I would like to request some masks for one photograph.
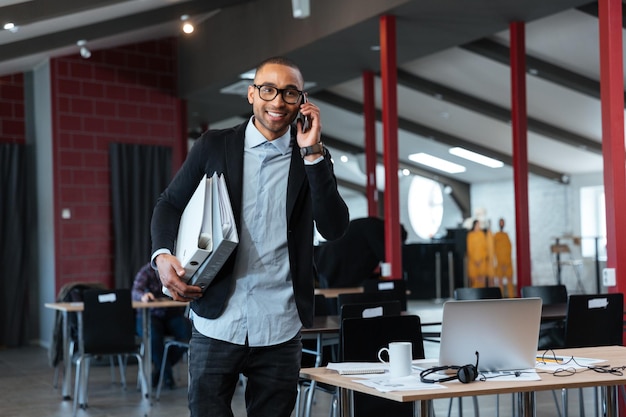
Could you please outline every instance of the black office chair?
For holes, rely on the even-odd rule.
[[[63,357],[64,350],[63,341],[63,313],[60,311],[56,311],[52,340],[48,353],[49,363],[54,368],[53,385],[56,389],[60,375],[59,368],[62,362],[72,359]],[[81,282],[74,282],[63,285],[56,297],[56,302],[83,302],[83,292],[90,289],[106,289],[105,285],[101,283]],[[67,325],[69,329],[69,339],[70,355],[73,353],[78,341],[77,318],[77,313],[69,311],[66,315],[68,321]],[[115,381],[114,364],[111,358],[111,371],[112,381]]]
[[[135,325],[135,316],[132,306],[130,289],[102,290],[93,289],[84,291],[84,310],[79,318],[79,353],[76,365],[76,376],[73,406],[73,415],[76,416],[79,403],[81,408],[87,408],[87,388],[90,360],[96,356],[117,355],[133,355],[137,360],[139,369],[138,376],[141,380],[141,386],[142,396],[149,402],[147,395],[147,383],[143,367],[143,358],[140,352],[140,347],[136,340]],[[123,367],[121,358],[119,368]],[[82,316],[82,325],[80,322]]]
[[[622,345],[623,331],[624,297],[622,293],[612,294],[591,294],[569,295],[568,300],[567,313],[565,323],[565,348],[571,348],[601,346]],[[568,390],[562,389],[562,408],[564,417],[568,417]],[[584,406],[582,388],[579,388],[579,415],[584,417]],[[599,415],[599,398],[597,388],[592,388],[594,392],[596,417]]]
[[[468,300],[491,299],[498,299],[502,298],[502,293],[500,287],[483,287],[477,288],[465,287],[461,287],[454,290],[454,296],[455,300]]]
[[[387,346],[391,341],[407,341],[412,343],[413,359],[424,359],[424,349],[421,331],[421,324],[418,316],[410,315],[397,315],[368,318],[349,318],[342,321],[340,333],[341,361],[364,361],[373,362],[377,361],[377,354],[380,348]],[[378,398],[355,392],[354,397],[354,409],[355,415],[361,417],[378,416],[413,416],[413,403],[401,403],[385,399]]]
[[[406,281],[400,279],[398,280],[379,280],[369,279],[364,281],[363,285],[364,293],[381,292],[389,292],[394,294],[393,298],[399,300],[401,303],[402,312],[407,310],[407,298]]]
[[[567,288],[563,285],[537,285],[535,286],[526,286],[521,288],[521,296],[525,298],[534,297],[542,298],[542,306],[558,304],[566,304],[568,300]],[[565,329],[564,324],[564,320],[558,320],[544,321],[541,323],[538,343],[538,350],[563,348],[564,344],[564,335]]]

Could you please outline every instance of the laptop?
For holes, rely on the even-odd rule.
[[[487,371],[503,371],[535,368],[536,360],[542,302],[540,298],[515,298],[511,299],[491,299],[444,302],[439,358],[435,363],[422,363],[419,368],[426,368],[432,366],[462,366],[477,363],[476,351],[478,354],[478,370],[482,372]]]

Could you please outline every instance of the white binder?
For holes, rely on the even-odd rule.
[[[178,258],[185,270],[185,278],[188,279],[192,276],[212,251],[212,189],[212,178],[208,178],[204,175],[186,206],[180,220],[174,255]]]
[[[204,176],[188,203],[181,217],[175,251],[175,255],[185,269],[185,274],[182,278],[187,284],[199,286],[204,290],[208,287],[239,242],[233,213],[224,176],[214,173],[212,177]],[[171,296],[169,290],[163,286],[162,290],[164,294]]]
[[[231,254],[239,242],[237,230],[228,192],[223,174],[220,175],[214,174],[211,183],[213,200],[212,203],[212,228],[213,234],[212,239],[213,247],[213,251],[200,267],[196,271],[191,278],[189,284],[201,287],[203,291],[208,287]]]

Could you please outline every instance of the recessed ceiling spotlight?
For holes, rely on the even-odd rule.
[[[344,155],[341,155],[340,160],[343,163],[347,163],[349,159],[348,156]]]

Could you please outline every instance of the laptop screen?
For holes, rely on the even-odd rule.
[[[449,301],[444,303],[439,360],[439,366],[460,366],[476,363],[476,351],[479,356],[478,367],[479,371],[496,371],[535,368],[542,303],[540,298],[514,298],[512,299],[497,299],[462,301]]]

